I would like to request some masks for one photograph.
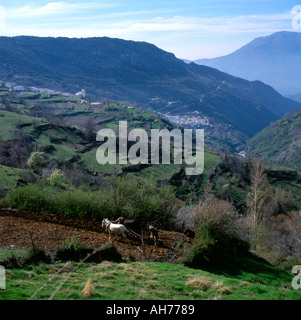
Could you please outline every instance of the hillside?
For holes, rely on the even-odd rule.
[[[274,88],[282,94],[296,94],[301,92],[300,78],[301,70],[300,64],[301,54],[301,34],[297,32],[278,32],[269,36],[257,38],[234,52],[228,55],[212,59],[204,59],[196,60],[195,63],[212,67],[228,73],[251,81],[256,80],[263,81]]]
[[[108,176],[123,175],[137,176],[147,179],[151,178],[159,182],[168,181],[175,188],[177,196],[184,201],[188,198],[197,199],[200,195],[204,186],[208,184],[216,166],[221,160],[221,155],[206,148],[204,156],[204,171],[202,175],[188,178],[180,165],[173,164],[169,165],[160,164],[156,165],[132,167],[131,165],[99,165],[96,160],[96,151],[99,145],[95,140],[96,131],[102,128],[110,128],[116,131],[120,120],[127,120],[129,128],[143,128],[147,130],[161,128],[166,128],[170,130],[177,127],[166,120],[157,115],[122,104],[114,103],[107,105],[103,103],[92,104],[87,101],[83,102],[78,98],[66,97],[55,94],[11,91],[5,88],[1,88],[2,100],[0,115],[0,172],[1,178],[0,185],[1,195],[5,195],[10,188],[36,181],[40,176],[29,174],[23,169],[32,151],[37,150],[44,152],[48,164],[42,174],[46,179],[56,166],[60,167],[68,174],[67,176],[76,186],[87,185],[93,188],[97,188],[105,183],[104,178]],[[89,122],[93,132],[87,135],[86,127]],[[15,150],[14,146],[20,147]]]
[[[196,270],[177,264],[154,262],[125,262],[97,261],[97,263],[85,263],[81,265],[77,262],[64,263],[60,262],[47,265],[43,264],[31,266],[25,270],[13,268],[7,275],[8,286],[6,290],[0,290],[0,300],[23,300],[32,298],[34,300],[48,300],[62,282],[76,268],[71,277],[56,294],[53,300],[110,300],[121,304],[121,300],[152,301],[168,300],[176,305],[176,300],[180,302],[184,300],[193,304],[198,300],[300,300],[300,290],[295,290],[291,288],[292,275],[259,261],[248,259],[239,260],[231,257],[228,267],[224,272],[212,270]],[[91,281],[90,294],[86,295],[82,292],[89,278]],[[0,250],[0,261],[2,256],[9,250]],[[15,250],[15,255],[26,254],[25,250],[19,252]],[[194,310],[200,314],[203,310],[203,304],[200,308]],[[56,275],[60,270],[64,271]]]
[[[6,82],[15,82],[22,85],[29,85],[74,93],[84,88],[91,100],[109,99],[122,102],[128,105],[154,111],[173,122],[188,127],[206,128],[208,144],[216,149],[224,150],[228,147],[233,151],[241,151],[247,138],[251,137],[265,127],[285,114],[301,107],[299,103],[283,97],[270,87],[258,81],[251,82],[228,75],[217,70],[192,63],[188,64],[178,59],[172,54],[164,51],[148,43],[105,38],[71,39],[67,38],[1,37],[0,46],[0,69],[2,80]]]
[[[0,292],[0,299],[47,299],[55,292],[55,299],[65,300],[78,299],[169,299],[175,300],[192,299],[300,299],[300,291],[292,289],[292,265],[300,264],[300,247],[297,242],[300,222],[300,176],[296,171],[267,168],[269,198],[266,206],[271,214],[263,229],[264,237],[254,241],[257,255],[249,251],[248,238],[253,232],[245,218],[248,212],[246,199],[250,189],[250,159],[220,154],[206,150],[205,155],[205,169],[202,175],[187,177],[181,165],[153,165],[149,166],[113,165],[100,166],[96,161],[96,150],[99,146],[95,141],[95,132],[101,128],[116,129],[119,120],[127,120],[130,128],[144,128],[148,133],[151,128],[177,128],[173,124],[158,115],[118,102],[93,102],[58,93],[19,91],[1,86],[0,93],[0,264],[7,269],[7,289]],[[229,226],[217,218],[217,224],[222,226],[221,232],[212,233],[209,244],[197,224],[199,201],[206,204],[203,213],[209,218],[213,211],[214,220],[222,214],[235,228],[238,238],[227,232]],[[130,233],[126,239],[113,235],[111,239],[102,224],[104,217],[114,221],[121,216],[130,219],[137,234]],[[27,165],[27,160],[33,151],[43,151],[45,161],[37,167]],[[157,226],[160,243],[156,245],[149,231],[150,224]],[[90,294],[85,296],[82,291],[88,280],[91,281]],[[234,213],[237,220],[227,219]],[[52,178],[55,171],[59,174],[57,179]],[[203,253],[209,263],[202,262]],[[90,258],[84,263],[78,262],[85,258]],[[93,251],[96,255],[86,256]],[[192,253],[195,259],[190,259]]]
[[[96,162],[96,151],[100,144],[95,139],[97,130],[104,128],[109,128],[117,132],[119,121],[127,121],[129,130],[136,128],[144,128],[149,134],[151,129],[161,129],[166,128],[170,130],[178,127],[160,116],[124,104],[99,102],[95,104],[72,97],[67,97],[57,94],[11,91],[3,86],[0,90],[0,191],[4,194],[12,187],[29,182],[35,182],[38,177],[28,173],[24,168],[31,152],[37,150],[45,153],[47,166],[42,174],[46,177],[57,165],[69,172],[69,178],[77,185],[87,185],[96,187],[102,184],[103,177],[113,175],[131,174],[145,178],[152,177],[157,181],[167,181],[176,173],[181,170],[181,166],[176,164],[167,165],[161,164],[156,165],[132,167],[131,164],[125,165],[101,165]],[[206,149],[205,156],[204,184],[207,182],[214,167],[220,160],[219,154]]]
[[[148,133],[150,129],[165,128],[171,130],[177,127],[158,115],[118,103],[112,103],[108,106],[105,102],[93,104],[77,98],[46,93],[10,91],[6,88],[0,88],[1,97],[0,102],[0,170],[1,180],[0,184],[1,194],[5,195],[10,188],[36,181],[40,176],[28,173],[24,168],[31,152],[35,150],[44,152],[47,161],[47,165],[42,175],[47,178],[56,166],[67,172],[67,176],[76,186],[87,185],[93,188],[97,188],[105,183],[104,178],[108,176],[123,175],[138,176],[146,179],[151,178],[159,182],[167,182],[174,187],[177,197],[183,201],[199,198],[204,186],[215,181],[213,190],[217,194],[224,193],[227,188],[233,202],[244,211],[247,188],[239,183],[235,182],[236,172],[232,172],[230,176],[226,173],[219,175],[215,171],[221,160],[221,154],[208,150],[208,143],[205,144],[204,165],[204,171],[202,175],[188,178],[180,165],[166,165],[162,164],[146,166],[117,165],[99,165],[96,160],[96,151],[99,145],[95,140],[96,131],[102,128],[110,128],[116,131],[119,120],[127,120],[129,128],[144,128]],[[296,152],[291,153],[296,162],[286,157],[274,162],[270,158],[275,156],[273,149],[277,149],[277,142],[270,145],[270,141],[277,138],[277,130],[274,137],[267,136],[265,141],[266,145],[265,150],[272,153],[265,160],[269,163],[294,167],[300,163]],[[298,141],[294,136],[300,126],[299,122],[292,126],[292,135],[281,134],[281,136],[295,141],[290,150],[294,150],[295,145]],[[281,182],[286,190],[298,191],[298,186],[291,186],[296,182],[289,179]],[[261,144],[254,138],[252,155],[258,156]],[[283,148],[287,148],[289,144],[286,139],[283,143]],[[293,114],[300,115],[299,111]],[[223,185],[230,186],[225,189]],[[295,203],[300,203],[298,198]],[[238,166],[234,166],[235,171]]]
[[[273,123],[268,127],[258,133],[255,137],[248,141],[247,148],[247,152],[254,157],[260,157],[265,162],[281,166],[285,166],[301,170],[301,161],[300,157],[301,151],[301,110],[298,110]]]
[[[164,243],[162,247],[154,246],[151,240],[145,241],[145,250],[150,261],[146,262],[145,257],[137,248],[141,246],[140,240],[131,237],[127,240],[117,238],[113,240],[117,253],[113,251],[107,233],[101,231],[100,222],[91,221],[83,219],[79,220],[53,215],[40,215],[14,210],[0,209],[0,215],[1,227],[5,228],[0,239],[0,264],[8,267],[6,278],[7,282],[6,290],[0,290],[0,300],[42,300],[49,299],[55,291],[54,300],[129,300],[197,300],[301,300],[300,290],[294,290],[291,284],[294,276],[290,271],[290,267],[285,265],[282,269],[271,265],[262,259],[251,255],[244,258],[226,255],[217,264],[199,268],[189,268],[181,263],[185,251],[191,244],[191,239],[180,233],[160,230],[160,237]],[[64,248],[64,243],[71,238],[78,240],[83,246],[81,250],[89,250],[96,246],[101,254],[91,256],[91,260],[81,264],[78,258],[65,257],[61,260],[57,260],[55,254]],[[21,266],[16,263],[26,260],[29,255],[32,244],[29,233],[33,234],[33,240],[36,247],[52,254],[54,261],[43,263],[37,261]],[[91,281],[90,294],[85,295],[83,291],[89,278]],[[64,286],[58,287],[65,280]]]

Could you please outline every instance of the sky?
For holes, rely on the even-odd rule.
[[[145,41],[153,44],[166,51],[174,53],[178,58],[192,60],[217,57],[231,53],[255,38],[268,35],[282,30],[301,32],[293,28],[292,21],[298,17],[298,11],[291,9],[297,5],[301,5],[301,1],[281,0],[189,0],[182,1],[174,0],[154,0],[150,1],[134,0],[123,1],[119,0],[84,1],[72,0],[53,1],[19,0],[0,0],[0,36],[13,36],[24,35],[62,37],[107,37],[138,41]]]

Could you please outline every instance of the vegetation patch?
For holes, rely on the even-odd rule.
[[[7,273],[7,289],[0,292],[0,299],[29,299],[42,285],[47,284],[33,299],[48,299],[66,277],[70,275],[69,279],[61,288],[53,298],[59,300],[127,300],[131,299],[136,300],[155,299],[162,300],[205,300],[228,299],[234,300],[257,299],[261,300],[272,299],[281,299],[297,300],[301,298],[300,293],[290,287],[292,275],[285,273],[280,277],[275,276],[272,268],[265,276],[270,276],[275,280],[268,283],[251,283],[243,280],[241,276],[230,275],[220,275],[200,270],[194,270],[183,266],[166,263],[148,263],[136,262],[118,263],[105,261],[98,264],[92,263],[85,263],[80,266],[78,262],[74,262],[68,268],[62,263],[33,265],[26,270],[12,269]],[[50,282],[48,280],[62,268],[66,268]],[[252,277],[250,273],[244,273],[245,278]],[[156,280],[150,280],[150,275],[156,275]],[[282,290],[283,286],[287,286],[288,290]],[[78,267],[74,273],[70,273],[73,269]]]

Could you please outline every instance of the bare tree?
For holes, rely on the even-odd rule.
[[[252,223],[253,227],[257,227],[260,222],[264,220],[265,216],[265,207],[268,199],[269,187],[268,181],[265,172],[265,168],[263,163],[258,158],[253,161],[250,170],[250,179],[251,183],[249,192],[247,196],[247,205],[249,214],[252,219]]]
[[[88,141],[95,141],[96,135],[96,125],[94,121],[93,117],[89,117],[87,121],[86,122],[85,126],[86,132],[86,137]]]
[[[7,147],[6,147],[9,158],[10,166],[15,166],[20,168],[24,167],[29,156],[31,151],[34,138],[29,134],[20,129],[10,130],[11,139],[8,143],[7,141]]]

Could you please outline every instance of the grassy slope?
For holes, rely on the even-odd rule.
[[[108,106],[104,104],[97,106],[91,106],[87,103],[78,103],[79,99],[46,94],[27,94],[23,95],[9,94],[7,91],[7,98],[13,107],[18,106],[19,113],[0,110],[0,135],[4,141],[11,139],[10,131],[24,125],[23,130],[34,136],[39,146],[52,146],[56,149],[47,154],[50,159],[63,159],[69,161],[76,153],[80,156],[77,162],[82,166],[87,167],[91,170],[102,173],[111,174],[121,173],[121,166],[117,165],[108,165],[100,166],[96,160],[96,146],[90,150],[81,153],[89,143],[84,141],[80,132],[84,130],[86,122],[89,118],[93,119],[96,129],[109,128],[116,131],[118,127],[119,121],[128,121],[128,130],[136,128],[143,128],[150,132],[150,129],[156,129],[167,128],[170,130],[175,127],[168,122],[156,115],[142,110],[129,108],[123,105],[112,104]],[[29,116],[29,111],[41,107],[48,107],[54,115],[62,117],[73,126],[77,127],[80,131],[69,131],[68,127],[58,126],[44,130],[43,126],[51,123],[47,120],[40,118]],[[142,170],[138,175],[145,176],[153,176],[156,180],[169,179],[172,175],[180,170],[180,165],[156,165]],[[209,172],[219,161],[219,155],[211,152],[205,152],[205,174],[208,179]],[[55,138],[63,141],[59,143],[50,141]]]
[[[237,207],[245,206],[246,197],[249,190],[247,187],[242,187],[240,184],[233,181],[231,176],[225,174],[220,176],[215,186],[214,191],[215,194],[219,194],[224,188],[228,188],[230,192]],[[289,197],[292,202],[297,210],[301,210],[301,186],[299,182],[299,184],[295,181],[288,181],[284,180],[282,181],[273,179],[269,179],[269,181],[274,188],[281,187],[286,193],[287,197]]]
[[[172,175],[176,173],[180,170],[181,166],[179,165],[170,165],[158,164],[160,165],[156,165],[143,169],[138,173],[135,175],[141,176],[145,178],[151,176],[155,179],[157,180],[161,180],[170,179]],[[208,180],[210,175],[213,171],[214,167],[220,162],[220,155],[214,152],[208,150],[204,152],[204,172],[203,170],[204,180],[202,181],[202,185],[201,185],[197,187],[201,188],[210,181]]]
[[[25,125],[25,131],[30,132],[34,130],[34,125],[40,125],[45,124],[48,122],[46,120],[38,118],[34,118],[26,115],[20,114],[16,114],[15,112],[11,112],[2,110],[0,110],[0,124],[1,122],[0,131],[0,135],[3,141],[6,141],[12,139],[11,132],[11,131],[16,129],[20,125]]]
[[[19,179],[20,179],[20,169],[17,169],[1,165],[0,166],[0,189],[8,189],[16,187]]]
[[[264,161],[268,163],[295,168],[301,172],[301,160],[300,156],[301,150],[301,110],[299,110],[286,116],[280,120],[272,124],[260,132],[248,142],[247,149],[248,153],[255,157],[259,157]]]
[[[154,299],[179,300],[200,300],[207,299],[242,300],[301,300],[301,291],[292,289],[291,284],[293,275],[255,261],[245,259],[240,262],[242,268],[238,270],[232,269],[231,274],[192,269],[179,265],[164,263],[144,263],[140,262],[122,263],[113,263],[105,261],[100,264],[91,263],[82,265],[71,277],[54,298],[60,300],[88,299],[117,300],[150,300]],[[0,299],[9,300],[16,299],[21,300],[30,298],[33,293],[46,283],[46,287],[37,295],[35,299],[48,299],[59,285],[71,271],[71,267],[57,276],[53,281],[48,282],[49,278],[65,264],[59,263],[49,265],[43,264],[36,266],[29,266],[24,270],[7,270],[7,287],[5,291],[0,291]],[[92,281],[91,296],[86,298],[81,293],[89,277]]]
[[[88,142],[83,140],[83,132],[87,119],[92,118],[96,126],[96,129],[105,128],[117,129],[119,121],[126,120],[128,121],[129,130],[136,127],[144,128],[148,131],[153,128],[161,128],[168,127],[172,128],[172,125],[156,115],[137,109],[132,109],[122,105],[112,104],[108,106],[103,103],[97,106],[91,106],[87,103],[79,103],[79,99],[46,94],[28,94],[22,95],[12,94],[2,88],[2,92],[7,94],[7,99],[13,107],[17,105],[20,113],[11,112],[0,110],[0,135],[3,140],[11,139],[10,131],[21,125],[26,125],[23,130],[33,135],[39,146],[53,146],[55,149],[48,154],[49,159],[63,159],[66,161],[71,160],[74,155],[80,155],[76,162],[82,167],[86,167],[91,171],[108,174],[112,174],[121,173],[121,166],[117,164],[115,165],[99,165],[96,160],[96,146],[89,150],[82,152],[89,144]],[[68,127],[60,126],[55,126],[46,130],[39,130],[51,122],[44,119],[28,116],[28,112],[39,107],[48,107],[54,115],[63,117],[67,122],[80,129],[77,131],[71,131]],[[180,165],[161,165],[152,166],[133,174],[145,177],[152,177],[157,180],[166,180],[171,178],[173,174],[180,170]],[[213,170],[220,160],[220,155],[206,150],[205,155],[205,163],[204,178],[201,186],[196,187],[199,189],[209,182],[209,177]],[[244,202],[246,191],[230,181],[229,177],[224,177],[217,186],[216,192],[218,193],[224,185],[230,184],[231,193],[236,198],[238,203]],[[296,197],[300,191],[299,185],[289,182],[283,181],[280,185],[290,191]],[[2,179],[4,186],[9,185],[3,189],[16,185],[17,177],[8,173],[7,177]],[[269,145],[270,150],[277,148],[277,144]],[[60,139],[60,143],[51,141],[51,139]],[[3,178],[6,172],[0,168]],[[300,161],[296,152],[295,154],[296,159]],[[299,127],[294,126],[296,131]],[[257,147],[260,148],[260,142]],[[193,190],[198,193],[199,190]],[[276,182],[275,186],[280,183]],[[272,169],[280,169],[276,167]]]
[[[301,299],[300,292],[291,289],[290,285],[292,276],[257,262],[244,260],[242,265],[238,266],[236,262],[229,263],[229,268],[223,274],[219,269],[212,272],[191,269],[177,265],[154,263],[132,263],[120,264],[104,263],[100,265],[87,264],[80,268],[58,295],[57,299],[82,299],[81,291],[90,276],[93,282],[93,291],[92,299],[213,299],[217,298],[228,299]],[[151,128],[162,128],[162,123],[160,118],[140,110],[117,106],[115,110],[108,109],[104,106],[91,109],[88,105],[70,101],[66,98],[63,102],[56,97],[44,95],[40,95],[33,100],[32,96],[26,97],[27,105],[17,105],[22,113],[18,114],[1,110],[4,117],[0,117],[0,134],[4,140],[10,139],[8,131],[20,124],[28,124],[24,130],[35,135],[37,142],[41,145],[54,145],[56,149],[48,155],[51,159],[61,157],[68,160],[78,151],[82,150],[84,146],[80,133],[59,127],[52,128],[37,133],[37,128],[42,125],[50,123],[40,118],[29,117],[26,113],[27,108],[32,108],[38,103],[45,102],[52,103],[54,114],[66,116],[67,120],[73,119],[80,120],[81,116],[92,116],[99,126],[115,128],[120,120],[130,119],[132,127],[150,127],[147,122],[151,123]],[[7,275],[7,290],[0,292],[0,299],[26,299],[46,281],[62,264],[29,267],[24,270],[8,270]],[[179,170],[180,166],[169,166],[159,165],[144,169],[138,174],[146,177],[151,176],[158,180],[170,178],[172,174]],[[95,159],[95,149],[80,155],[80,163],[87,166],[93,167],[101,172],[120,172],[120,166],[113,168],[109,166],[100,168]],[[17,169],[0,166],[0,175],[2,183],[6,188],[15,187],[19,176]],[[209,175],[214,167],[220,160],[220,156],[212,152],[205,152],[205,167],[203,184],[208,182]],[[42,292],[39,298],[47,299],[67,273],[63,273],[59,278]],[[233,191],[243,202],[244,192],[233,185]],[[51,143],[50,137],[66,140],[58,144]],[[208,288],[203,288],[205,282]],[[108,119],[110,122],[101,122]]]

